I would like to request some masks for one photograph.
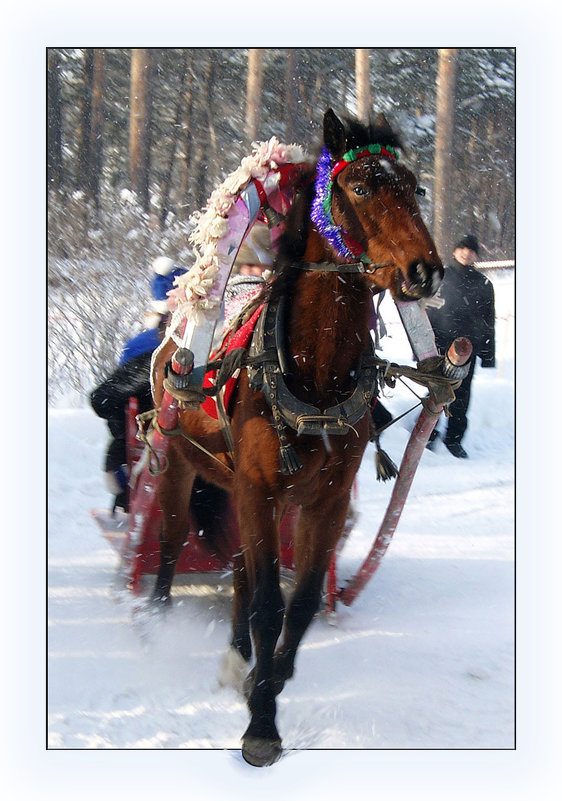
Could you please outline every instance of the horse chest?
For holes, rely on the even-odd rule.
[[[353,479],[359,467],[368,438],[368,424],[365,417],[356,427],[356,432],[350,432],[347,436],[293,437],[292,442],[303,464],[303,469],[294,475],[285,478],[282,483],[288,501],[297,505],[309,505],[324,497],[327,492],[335,495],[346,494],[352,485]]]

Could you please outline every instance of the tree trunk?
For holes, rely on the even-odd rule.
[[[201,80],[201,87],[193,93],[192,117],[198,121],[197,126],[191,128],[189,135],[190,163],[188,179],[195,209],[201,209],[208,198],[209,188],[214,189],[216,176],[220,168],[217,162],[217,140],[213,120],[214,116],[213,105],[214,70],[213,53],[207,53],[205,61],[200,60]]]
[[[130,89],[130,123],[129,146],[129,163],[131,186],[133,190],[137,195],[143,210],[148,213],[149,209],[149,180],[152,106],[152,66],[153,60],[151,51],[147,49],[132,49],[131,54]]]
[[[295,141],[296,137],[297,94],[296,62],[297,60],[296,51],[292,48],[287,48],[286,53],[285,82],[285,141],[288,143]]]
[[[200,95],[200,110],[195,111],[201,122],[197,129],[197,135],[194,142],[194,151],[192,167],[192,175],[195,191],[195,201],[197,209],[203,208],[210,193],[215,187],[215,173],[218,168],[217,161],[217,154],[216,135],[213,122],[213,96],[214,72],[213,55],[209,53],[204,67],[203,86]]]
[[[452,163],[456,94],[457,60],[458,54],[456,49],[439,49],[438,61],[436,119],[435,155],[434,200],[434,237],[438,251],[442,258],[447,259],[453,245],[453,241],[458,232],[451,231],[452,210],[452,196],[451,187],[453,174]]]
[[[94,52],[93,48],[88,48],[84,50],[83,79],[80,104],[80,114],[78,132],[78,152],[76,181],[77,187],[89,197],[89,182],[91,166],[91,139],[90,135],[91,127],[93,74]]]
[[[355,53],[355,75],[356,85],[357,113],[358,119],[364,123],[368,123],[371,114],[373,101],[371,92],[369,67],[370,63],[370,49],[356,48]]]
[[[60,57],[57,49],[48,49],[48,123],[47,146],[47,163],[48,185],[49,189],[59,190],[63,189],[64,181],[62,151],[62,125],[61,102]]]
[[[162,188],[162,198],[160,214],[160,227],[164,227],[169,208],[173,170],[177,146],[180,139],[181,127],[182,108],[185,101],[185,91],[188,67],[187,54],[184,50],[181,65],[180,84],[179,91],[176,103],[173,126],[171,134],[171,145],[169,158]]]
[[[263,74],[263,49],[259,48],[251,48],[248,52],[248,67],[247,82],[246,105],[246,133],[249,143],[257,140],[259,133],[259,123]]]
[[[95,48],[93,54],[92,92],[90,143],[90,167],[88,184],[91,197],[98,213],[100,209],[100,189],[103,155],[104,92],[105,78],[105,66],[106,58],[105,49]]]
[[[193,51],[191,50],[189,56],[189,62],[187,70],[185,97],[185,110],[182,124],[183,138],[183,149],[181,161],[181,219],[188,219],[192,211],[194,196],[191,188],[192,176],[192,152],[193,148],[192,117],[194,93],[193,89],[194,79],[194,66]]]

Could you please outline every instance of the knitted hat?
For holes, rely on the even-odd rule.
[[[478,240],[476,236],[471,234],[465,234],[459,242],[455,245],[454,250],[458,248],[468,248],[473,251],[478,255],[479,253],[479,244]]]
[[[156,313],[163,315],[168,312],[167,294],[174,286],[175,278],[185,273],[186,270],[175,265],[172,259],[163,256],[155,259],[152,265],[154,275],[151,284],[152,297],[151,308]]]

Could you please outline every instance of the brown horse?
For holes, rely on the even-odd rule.
[[[234,572],[234,614],[230,661],[248,668],[253,651],[256,664],[244,683],[251,719],[243,738],[243,758],[258,766],[274,763],[283,752],[276,724],[276,697],[293,674],[297,648],[320,603],[324,576],[344,526],[353,482],[369,438],[368,412],[373,389],[358,388],[370,345],[369,323],[373,294],[387,289],[398,299],[413,300],[435,293],[444,273],[434,244],[422,220],[415,197],[416,181],[412,173],[398,162],[399,141],[382,115],[368,127],[348,120],[344,125],[330,109],[324,117],[324,147],[318,163],[292,204],[278,258],[276,276],[263,298],[278,312],[271,326],[282,331],[283,363],[267,371],[265,364],[242,372],[231,406],[232,453],[227,449],[219,424],[201,410],[180,412],[180,428],[217,458],[208,457],[185,438],[175,437],[170,445],[168,470],[160,477],[159,498],[163,511],[160,569],[153,598],[168,601],[174,570],[187,527],[189,497],[197,474],[229,491],[233,495],[241,536],[241,553],[236,558]],[[280,588],[279,561],[279,525],[285,508],[291,504],[301,509],[295,540],[296,585],[286,609]],[[162,400],[165,363],[172,356],[173,345],[162,350],[155,365],[157,407]]]

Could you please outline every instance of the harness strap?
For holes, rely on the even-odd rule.
[[[355,262],[340,264],[329,262],[320,262],[316,263],[302,262],[295,263],[293,266],[299,269],[307,271],[343,273],[346,274],[372,274],[377,270],[392,265],[389,263],[375,264],[367,260]]]
[[[162,435],[166,437],[181,436],[224,468],[233,473],[234,471],[231,467],[223,462],[214,454],[182,430],[179,423],[172,429],[165,429],[160,426],[158,422],[159,409],[154,409],[147,412],[137,415],[136,419],[138,428],[137,438],[144,443],[152,456],[156,459],[157,467],[148,467],[151,474],[157,475],[167,469],[167,461],[162,465],[149,439],[149,429],[152,428],[158,431]],[[148,431],[146,426],[148,423]]]

